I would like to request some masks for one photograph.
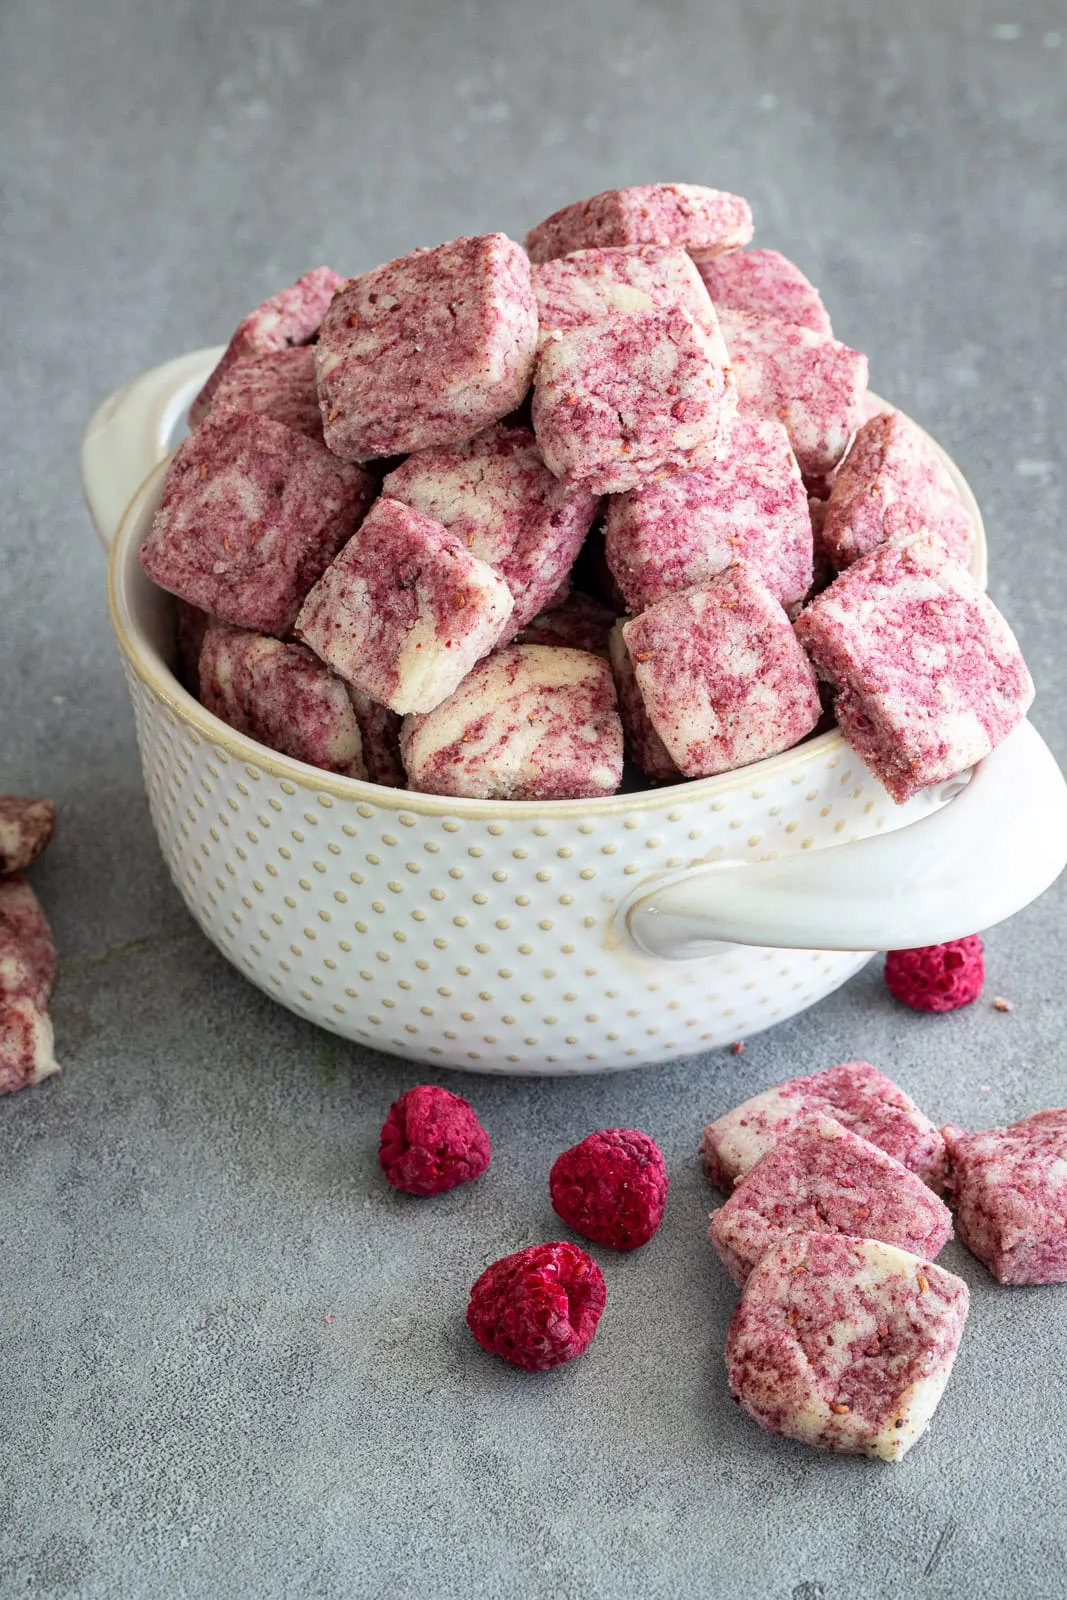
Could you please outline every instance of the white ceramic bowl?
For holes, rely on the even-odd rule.
[[[988,926],[1027,904],[1057,876],[1067,858],[1067,789],[1036,730],[1024,723],[970,778],[896,806],[835,731],[734,774],[599,800],[537,803],[477,802],[406,793],[328,774],[268,750],[222,724],[182,690],[171,671],[171,601],[144,577],[136,558],[158,502],[165,461],[188,404],[220,352],[206,349],[157,368],[107,400],[88,427],[82,477],[93,520],[111,552],[109,604],[130,687],[151,814],[173,879],[201,927],[233,964],[267,993],[333,1032],[415,1060],[493,1073],[582,1073],[662,1061],[739,1040],[811,1005],[861,968],[873,950],[937,942]],[[984,581],[984,539],[975,572]]]

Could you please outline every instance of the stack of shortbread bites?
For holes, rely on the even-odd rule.
[[[623,781],[624,753],[650,783],[711,776],[783,751],[812,734],[823,714],[818,679],[829,685],[838,726],[896,800],[960,773],[989,752],[1024,714],[1034,690],[1010,629],[967,572],[976,532],[946,466],[921,430],[868,397],[866,357],[835,340],[817,289],[777,251],[751,248],[751,208],[739,195],[667,183],[608,192],[565,208],[529,231],[525,250],[502,233],[456,239],[348,279],[319,267],[244,319],[190,412],[193,431],[174,456],[141,561],[148,575],[179,598],[178,659],[186,683],[220,719],[275,750],[335,773],[447,796],[525,800],[610,796]]]

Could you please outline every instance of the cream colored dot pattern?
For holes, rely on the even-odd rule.
[[[213,744],[131,675],[131,688],[150,809],[169,868],[195,918],[227,959],[273,997],[336,1033],[409,1058],[489,1073],[577,1073],[634,1066],[725,1045],[808,1006],[844,981],[868,959],[862,955],[731,947],[698,962],[657,963],[634,951],[613,922],[616,907],[641,883],[680,866],[724,858],[756,861],[898,826],[932,808],[927,797],[897,809],[859,764],[813,747],[803,765],[748,785],[741,775],[710,794],[676,789],[653,809],[637,804],[590,818],[567,816],[547,804],[536,818],[503,807],[477,818],[399,809],[354,784],[351,798],[277,777]]]

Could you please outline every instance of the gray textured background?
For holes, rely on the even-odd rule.
[[[63,955],[55,1012],[63,1076],[0,1105],[0,1593],[84,1596],[663,1597],[1062,1596],[1067,1555],[1067,1290],[1002,1291],[955,1245],[943,1257],[976,1291],[965,1347],[931,1434],[900,1468],[825,1457],[759,1433],[726,1398],[721,1350],[734,1296],[702,1237],[709,1198],[693,1154],[705,1117],[789,1074],[864,1055],[900,1077],[933,1115],[980,1127],[1064,1099],[1062,889],[990,935],[987,999],[944,1020],[907,1014],[884,994],[876,965],[816,1010],[728,1055],[582,1083],[442,1080],[472,1095],[495,1140],[495,1164],[482,1183],[430,1204],[395,1196],[377,1176],[374,1154],[381,1115],[413,1071],[303,1026],[244,983],[194,930],[160,866],[139,781],[130,716],[106,619],[102,562],[79,502],[75,451],[90,408],[126,376],[188,347],[223,339],[246,307],[319,260],[355,272],[418,244],[495,227],[520,234],[556,205],[612,184],[676,177],[742,190],[755,204],[759,241],[791,252],[822,287],[840,336],[870,351],[875,386],[935,431],[970,475],[990,528],[994,592],[1017,627],[1040,687],[1035,720],[1065,758],[1064,315],[1067,298],[1067,12],[1061,0],[801,0],[343,4],[338,0],[5,0],[0,11],[3,381],[0,391],[0,787],[54,793],[62,831],[35,877]],[[481,1354],[461,1323],[468,1283],[491,1257],[557,1232],[544,1187],[556,1151],[604,1123],[643,1126],[663,1144],[674,1182],[663,1231],[637,1258],[606,1258],[610,1305],[588,1356],[533,1380]]]

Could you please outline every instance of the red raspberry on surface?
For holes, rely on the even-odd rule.
[[[472,1287],[466,1321],[481,1347],[528,1371],[546,1370],[575,1358],[585,1350],[592,1339],[606,1302],[606,1288],[600,1268],[584,1251],[569,1242],[559,1241],[529,1247],[496,1261],[485,1270]]]
[[[414,1195],[427,1196],[442,1193],[480,1176],[489,1165],[491,1148],[489,1137],[467,1100],[441,1088],[422,1084],[407,1091],[392,1104],[381,1131],[378,1161],[390,1185]]]
[[[977,934],[938,945],[888,952],[885,964],[885,982],[895,997],[916,1010],[939,1013],[953,1010],[973,1002],[980,995],[984,981],[983,943]]]
[[[596,1132],[560,1155],[550,1171],[549,1185],[554,1210],[569,1226],[596,1242],[623,1251],[646,1244],[660,1226],[666,1201],[669,1180],[663,1156],[651,1137],[634,1129],[609,1129]]]

